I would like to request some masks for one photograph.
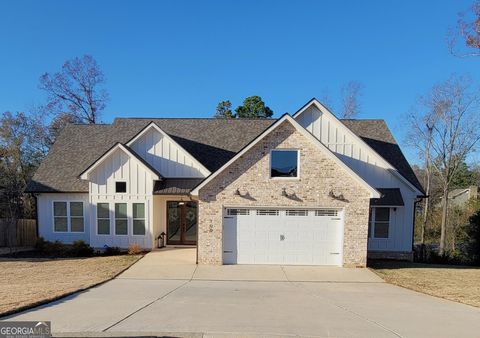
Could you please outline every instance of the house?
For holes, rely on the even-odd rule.
[[[478,186],[470,186],[467,188],[463,188],[455,189],[451,190],[448,194],[449,204],[450,207],[464,207],[470,200],[478,198]],[[442,201],[440,201],[437,206],[440,207],[442,206]]]
[[[316,99],[312,99],[293,115],[286,114],[278,119],[256,119],[120,118],[108,125],[68,125],[60,135],[28,186],[28,190],[37,196],[39,234],[47,240],[59,240],[67,243],[81,239],[94,247],[115,246],[125,248],[135,242],[147,249],[155,248],[159,235],[166,233],[166,245],[196,245],[198,264],[289,264],[308,265],[365,266],[367,255],[374,257],[411,258],[412,251],[414,204],[425,193],[383,120],[339,120]]]

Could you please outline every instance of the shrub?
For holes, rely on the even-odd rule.
[[[131,255],[136,255],[141,253],[142,251],[142,249],[138,243],[132,243],[134,244],[130,244],[128,248],[128,254]]]
[[[93,255],[94,251],[92,247],[91,247],[86,243],[82,240],[78,240],[73,242],[73,244],[69,249],[68,254],[73,257],[89,257]]]
[[[468,255],[472,262],[476,265],[480,265],[480,209],[470,217],[469,221],[470,225],[467,229],[467,233],[469,238],[467,247],[467,251]]]
[[[45,248],[47,241],[45,241],[43,237],[38,237],[36,240],[35,245],[35,249],[41,252],[43,252]]]
[[[104,255],[108,256],[112,256],[119,255],[122,253],[120,248],[118,247],[113,247],[105,246]]]

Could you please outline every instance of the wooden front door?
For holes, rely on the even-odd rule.
[[[169,201],[167,204],[167,244],[186,245],[195,245],[197,241],[197,230],[198,226],[197,219],[197,203],[192,201],[184,202]]]

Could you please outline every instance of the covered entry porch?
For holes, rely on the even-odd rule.
[[[167,246],[196,246],[198,234],[198,203],[190,198],[189,193],[193,187],[197,185],[201,180],[197,179],[166,179],[162,181],[157,181],[154,188],[153,203],[153,228],[154,248],[158,247],[159,242],[158,239],[163,237],[163,244]]]

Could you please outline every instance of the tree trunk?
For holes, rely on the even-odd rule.
[[[446,229],[447,225],[448,209],[448,186],[445,186],[443,190],[443,207],[442,211],[441,228],[441,235],[440,242],[439,253],[442,257],[445,253],[446,243]]]

